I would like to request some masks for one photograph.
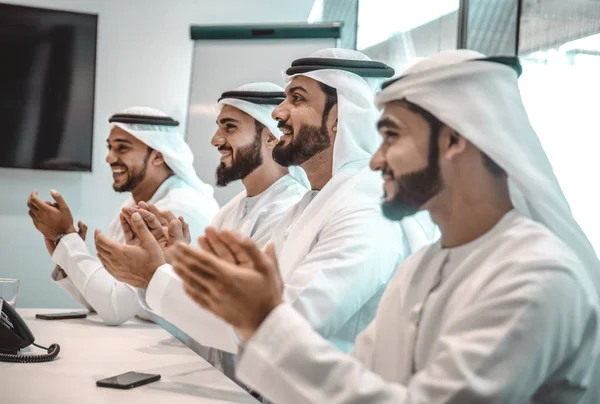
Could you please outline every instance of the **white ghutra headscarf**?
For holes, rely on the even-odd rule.
[[[147,107],[130,107],[110,117],[111,129],[116,126],[133,136],[151,148],[161,153],[167,165],[174,173],[178,177],[207,198],[211,199],[214,192],[213,188],[199,179],[193,166],[194,155],[178,129],[178,122],[173,120],[161,111]]]
[[[267,82],[256,82],[243,85],[232,91],[224,92],[218,103],[219,113],[225,104],[236,108],[249,115],[268,128],[272,135],[278,139],[282,137],[282,133],[278,126],[278,122],[272,116],[274,109],[284,100],[285,96],[284,89],[276,84]],[[310,184],[304,171],[301,167],[291,166],[288,169],[290,175],[306,188],[310,188]]]
[[[514,58],[490,58],[477,52],[466,50],[456,50],[443,52],[416,64],[395,81],[385,87],[376,98],[377,107],[381,108],[387,102],[404,99],[425,109],[466,138],[508,173],[511,198],[517,210],[548,228],[576,253],[588,270],[596,288],[600,288],[600,263],[592,246],[572,215],[570,208],[555,176],[550,163],[529,120],[522,101],[517,82],[518,76],[516,72],[520,67]],[[512,67],[507,63],[510,59],[514,62]]]
[[[315,52],[308,58],[303,58],[307,63],[298,65],[298,60],[294,62],[284,75],[285,82],[289,84],[294,77],[298,75],[306,76],[336,89],[338,101],[338,130],[334,145],[333,158],[333,175],[348,163],[364,160],[369,160],[379,146],[380,140],[375,128],[379,113],[374,104],[374,95],[376,86],[385,78],[393,76],[393,69],[379,62],[372,61],[369,57],[360,52],[346,49],[329,48]]]

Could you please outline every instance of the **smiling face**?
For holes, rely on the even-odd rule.
[[[113,173],[113,189],[118,192],[130,192],[143,182],[148,174],[149,160],[154,151],[145,144],[133,136],[117,126],[115,126],[111,131],[107,141],[108,153],[105,161],[110,165]]]
[[[330,148],[332,145],[335,134],[333,129],[337,124],[337,99],[334,88],[328,87],[313,79],[303,76],[296,76],[286,89],[286,98],[273,112],[273,118],[279,121],[278,127],[282,130],[283,135],[273,151],[273,159],[282,166],[301,165],[318,154]]]
[[[218,128],[211,141],[212,145],[216,147],[221,154],[221,161],[216,171],[216,186],[224,186],[234,181],[243,179],[263,164],[263,143],[268,137],[268,130],[251,116],[240,110],[230,105],[224,105],[217,119]]]
[[[382,204],[382,209],[385,216],[392,220],[398,220],[411,215],[422,209],[426,209],[429,202],[441,191],[443,184],[440,166],[440,150],[438,144],[439,134],[444,125],[426,111],[415,111],[416,106],[412,106],[403,101],[396,101],[386,104],[381,118],[378,123],[378,128],[383,140],[382,144],[372,158],[371,163],[371,169],[383,172],[385,198]]]

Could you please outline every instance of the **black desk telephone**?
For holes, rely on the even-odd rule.
[[[45,348],[38,345],[34,344],[34,337],[29,329],[23,320],[9,304],[5,302],[0,298],[0,361],[7,362],[32,363],[39,362],[46,362],[55,359],[60,351],[60,347],[56,344],[52,344],[49,348]],[[32,344],[40,348],[48,350],[48,354],[34,355],[17,355],[19,350]]]

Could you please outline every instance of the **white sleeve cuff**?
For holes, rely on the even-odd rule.
[[[255,333],[242,347],[236,368],[236,376],[245,383],[252,386],[260,386],[262,377],[269,374],[270,364],[277,364],[279,356],[277,352],[284,353],[284,349],[273,349],[274,345],[283,348],[285,340],[285,346],[294,346],[294,341],[303,334],[300,330],[306,327],[312,332],[312,329],[305,319],[293,308],[289,305],[284,303],[276,307],[266,318]],[[269,357],[269,362],[264,360]]]
[[[58,285],[64,290],[76,301],[85,307],[89,312],[95,312],[95,311],[79,291],[77,288],[69,278],[64,276],[61,271],[59,271],[57,266],[53,271],[51,276],[54,282]]]
[[[182,282],[175,273],[173,267],[169,264],[164,264],[158,267],[149,284],[146,290],[144,298],[143,307],[147,310],[159,315],[162,316],[162,300],[170,282],[177,281]],[[138,296],[141,303],[141,297],[138,292]]]
[[[146,299],[147,291],[146,289],[138,288],[134,288],[137,294],[138,300],[141,306],[145,311],[153,313],[152,309],[150,307],[147,303]]]
[[[69,267],[70,250],[88,251],[84,240],[76,233],[70,233],[61,238],[52,256],[53,261],[62,268],[68,274],[67,270],[65,269]]]

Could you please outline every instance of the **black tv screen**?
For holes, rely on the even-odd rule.
[[[97,15],[0,4],[0,167],[78,171],[91,171],[92,159],[93,127],[97,26]]]

